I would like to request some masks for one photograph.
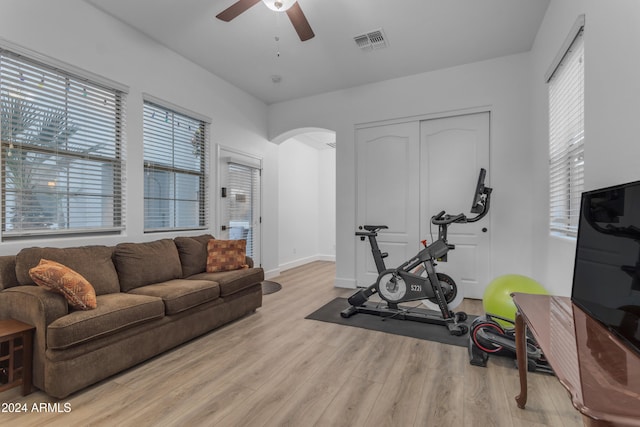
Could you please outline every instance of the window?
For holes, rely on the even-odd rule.
[[[256,228],[260,221],[260,186],[261,170],[257,167],[234,162],[231,159],[227,164],[227,169],[228,191],[226,196],[227,204],[227,211],[229,234],[229,239],[246,239],[247,243],[246,248],[246,254],[255,259],[258,248],[259,231]]]
[[[175,108],[170,109],[145,99],[144,106],[144,226],[145,232],[173,230],[198,229],[206,228],[206,210],[207,132],[208,124],[205,120],[177,112]]]
[[[549,122],[550,230],[552,234],[564,236],[575,237],[577,233],[581,196],[584,186],[584,48],[583,31],[584,21],[580,25],[576,25],[578,31],[574,31],[568,49],[564,50],[562,58],[554,69],[548,81],[549,107]]]
[[[81,71],[72,72],[54,60],[37,55],[26,54],[19,49],[0,49],[0,133],[2,169],[2,238],[36,235],[114,231],[124,228],[124,216],[122,176],[123,165],[124,89],[115,89],[99,77],[82,77],[90,74]]]

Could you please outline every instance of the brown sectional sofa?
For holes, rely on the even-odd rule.
[[[12,256],[0,256],[0,319],[12,318],[35,326],[33,373],[33,384],[53,397],[63,398],[74,392],[108,377],[253,311],[262,305],[261,283],[265,276],[262,268],[253,268],[252,259],[246,258],[250,268],[212,273],[206,273],[207,243],[213,236],[203,235],[195,237],[181,237],[144,243],[124,243],[113,246],[87,246],[72,248],[27,248]],[[37,265],[42,258],[58,262],[78,272],[92,284],[97,296],[97,309],[78,311],[70,309],[64,297],[35,285],[29,275],[29,269]]]

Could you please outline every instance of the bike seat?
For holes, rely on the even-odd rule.
[[[363,227],[365,230],[373,232],[373,231],[377,231],[383,229],[387,229],[389,228],[385,225],[364,225]]]

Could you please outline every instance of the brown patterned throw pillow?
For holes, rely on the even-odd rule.
[[[73,308],[81,310],[88,310],[97,308],[96,295],[93,286],[81,275],[75,271],[57,262],[44,259],[41,259],[39,264],[29,270],[29,274],[34,282],[38,285],[48,290],[62,294]]]
[[[246,240],[225,240],[213,239],[208,242],[207,249],[208,254],[206,272],[214,272],[234,270],[248,267],[245,256],[246,252]]]

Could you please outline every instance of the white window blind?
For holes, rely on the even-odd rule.
[[[0,132],[2,167],[2,237],[70,233],[99,232],[118,230],[124,227],[124,188],[122,184],[124,164],[123,136],[125,123],[125,93],[43,62],[29,58],[23,54],[0,48]]]
[[[583,28],[580,28],[572,43],[548,82],[549,106],[550,194],[550,232],[554,234],[575,237],[577,233],[581,195],[584,189],[584,49]]]
[[[207,166],[207,132],[208,124],[202,120],[190,117],[154,103],[145,101],[144,106],[144,228],[146,232],[173,230],[200,229],[206,228],[207,216],[206,202]]]
[[[259,221],[260,205],[260,169],[245,165],[232,162],[228,162],[228,193],[227,216],[229,220],[229,239],[246,239],[246,255],[253,257],[257,248],[257,241],[259,237],[256,229]]]

